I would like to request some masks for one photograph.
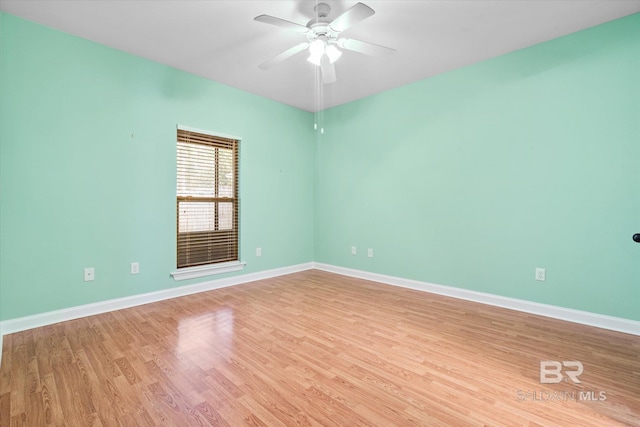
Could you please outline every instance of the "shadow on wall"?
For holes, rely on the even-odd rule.
[[[191,76],[185,76],[185,72],[167,66],[165,75],[162,82],[162,94],[170,99],[175,99],[192,100],[203,96],[202,85],[198,80],[200,80]]]
[[[407,114],[406,121],[413,123],[417,120],[423,121],[427,118],[439,116],[453,107],[459,107],[481,95],[514,82],[525,80],[544,73],[601,55],[605,52],[628,48],[638,44],[637,37],[628,26],[615,28],[605,34],[601,31],[585,30],[589,32],[587,41],[582,33],[579,37],[569,35],[441,74],[391,90],[392,92],[406,91],[401,109]],[[330,115],[331,119],[340,122],[352,121],[363,113],[379,107],[388,108],[386,92],[368,98],[366,103],[358,102],[347,104],[348,108],[335,107],[326,111],[338,109],[339,114]],[[457,74],[454,88],[447,84],[441,85],[439,79],[446,78],[453,74]],[[428,85],[421,90],[417,90],[416,85]],[[468,73],[468,67],[473,67],[473,73]],[[624,31],[630,34],[619,34]]]

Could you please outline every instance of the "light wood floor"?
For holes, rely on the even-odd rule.
[[[640,425],[640,337],[598,329],[313,270],[53,325],[5,336],[0,374],[0,426],[38,426],[201,426],[292,426],[451,426],[498,425],[583,426]],[[581,361],[585,367],[579,383],[540,384],[540,360]],[[585,400],[585,396],[599,398],[604,391],[606,401]]]

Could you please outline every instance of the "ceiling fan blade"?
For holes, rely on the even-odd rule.
[[[396,52],[396,50],[391,48],[386,47],[365,42],[359,40],[344,38],[338,39],[338,45],[342,48],[364,54],[374,56],[383,56],[391,54]]]
[[[328,56],[326,54],[321,57],[321,72],[322,76],[323,84],[330,84],[336,82],[337,79],[336,76],[334,64],[330,63]]]
[[[279,18],[268,15],[263,14],[258,16],[254,18],[255,21],[262,22],[268,24],[274,25],[291,30],[293,30],[304,34],[308,32],[309,28],[305,26],[289,21]]]
[[[374,14],[375,12],[372,8],[362,3],[358,3],[347,10],[331,22],[329,25],[334,31],[341,32]]]
[[[303,51],[309,46],[309,43],[303,42],[283,52],[271,59],[259,65],[259,68],[266,70]]]

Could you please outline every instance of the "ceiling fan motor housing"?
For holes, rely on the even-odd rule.
[[[339,32],[334,31],[329,25],[331,20],[327,19],[331,9],[329,5],[325,3],[319,3],[313,8],[316,13],[316,16],[308,22],[306,26],[310,29],[307,35],[308,41],[312,42],[316,40],[321,39],[328,43],[337,43]]]
[[[325,3],[318,3],[314,8],[315,13],[316,11],[316,16],[319,18],[326,18],[329,14],[331,9],[329,5]]]

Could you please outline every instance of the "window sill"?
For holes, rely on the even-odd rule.
[[[174,280],[178,281],[207,276],[220,274],[242,270],[246,266],[246,262],[233,261],[224,263],[194,267],[184,268],[170,273]]]

